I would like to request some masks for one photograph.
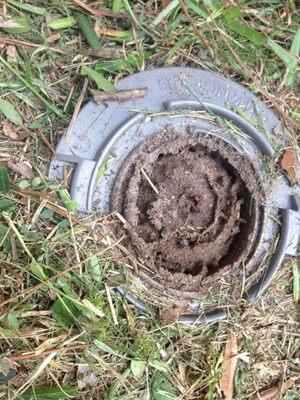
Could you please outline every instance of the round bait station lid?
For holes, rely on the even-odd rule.
[[[191,309],[198,309],[203,295],[218,288],[219,282],[228,282],[241,290],[243,278],[252,276],[262,263],[266,265],[259,279],[247,288],[244,297],[253,302],[266,290],[285,257],[298,255],[300,223],[299,200],[299,186],[291,187],[283,172],[274,162],[276,151],[284,146],[286,135],[279,121],[266,105],[243,87],[221,76],[203,70],[171,67],[136,73],[117,84],[117,91],[128,91],[126,101],[120,102],[121,96],[97,104],[92,100],[79,112],[69,138],[62,137],[57,146],[57,154],[51,165],[50,177],[62,180],[66,166],[72,166],[71,187],[72,199],[77,202],[79,214],[94,211],[101,215],[117,212],[122,216],[123,223],[118,232],[125,235],[126,246],[143,261],[145,268],[140,268],[138,279],[155,292],[170,296],[189,305]],[[212,321],[227,317],[221,308],[204,313],[182,317],[183,322]],[[145,304],[128,292],[123,286],[119,290],[137,306],[146,309]],[[143,97],[134,96],[138,92],[143,92]]]

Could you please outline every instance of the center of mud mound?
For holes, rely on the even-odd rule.
[[[171,289],[189,291],[199,291],[200,287],[224,274],[248,259],[253,251],[259,230],[258,222],[261,217],[263,191],[257,175],[250,161],[228,143],[213,136],[196,133],[185,136],[170,132],[153,136],[142,143],[126,159],[117,177],[112,194],[112,211],[119,211],[127,221],[124,227],[130,244],[144,261],[154,280]]]

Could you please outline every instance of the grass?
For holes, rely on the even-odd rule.
[[[164,10],[160,1],[106,1],[102,3],[65,0],[32,1],[28,3],[11,0],[1,4],[0,35],[0,99],[11,104],[1,114],[0,160],[3,167],[10,160],[32,167],[34,179],[28,179],[12,171],[8,171],[11,187],[7,188],[6,169],[1,168],[0,229],[0,307],[0,399],[155,399],[221,399],[220,382],[222,360],[229,326],[237,335],[239,355],[234,400],[251,399],[260,391],[278,385],[290,378],[299,377],[299,282],[299,274],[294,262],[286,261],[269,290],[254,306],[230,297],[228,288],[207,300],[207,305],[228,300],[229,321],[190,327],[175,323],[165,324],[161,316],[166,306],[142,290],[140,296],[152,309],[157,305],[160,312],[151,315],[130,306],[114,288],[124,282],[130,284],[132,265],[130,256],[116,256],[115,247],[120,247],[110,232],[111,220],[96,218],[92,225],[88,220],[78,221],[65,185],[52,183],[47,177],[53,147],[70,121],[86,75],[90,80],[90,87],[110,88],[125,76],[147,68],[176,65],[204,68],[224,75],[242,84],[268,103],[279,116],[290,133],[290,145],[296,145],[299,120],[299,72],[296,65],[299,60],[299,13],[293,0],[224,2],[187,0],[165,2]],[[293,400],[299,399],[300,391],[295,384],[282,398]],[[118,18],[98,15],[95,9],[116,13]],[[76,23],[79,11],[88,25],[86,29]],[[81,3],[91,6],[83,10]],[[95,34],[100,36],[95,44]]]

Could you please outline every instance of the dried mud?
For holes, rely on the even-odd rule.
[[[147,267],[147,274],[164,288],[189,292],[201,292],[220,280],[223,275],[233,273],[242,262],[246,263],[251,256],[259,231],[259,221],[261,217],[261,205],[263,201],[263,190],[256,172],[250,161],[239,153],[234,147],[214,136],[196,132],[191,129],[185,136],[172,132],[159,133],[146,140],[128,156],[119,172],[113,189],[111,205],[112,211],[119,211],[127,221],[124,227],[128,237],[128,241]]]

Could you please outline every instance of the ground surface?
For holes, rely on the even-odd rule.
[[[300,395],[299,273],[294,261],[288,261],[281,269],[268,292],[254,305],[228,297],[228,320],[217,324],[188,327],[176,322],[176,317],[182,310],[169,311],[165,304],[161,304],[159,314],[150,316],[132,307],[113,288],[130,278],[127,272],[132,266],[130,257],[114,254],[115,240],[108,234],[112,221],[96,219],[93,224],[77,220],[64,182],[58,185],[47,179],[48,169],[55,145],[71,118],[87,76],[90,87],[109,91],[113,83],[136,71],[157,66],[181,65],[205,68],[222,74],[246,86],[269,105],[281,119],[290,133],[288,145],[296,148],[299,117],[299,77],[297,71],[300,44],[299,15],[294,1],[226,2],[170,1],[32,1],[33,9],[25,2],[8,0],[1,3],[0,24],[0,113],[1,125],[0,160],[1,217],[0,226],[0,307],[0,399],[66,399],[71,398],[94,399],[222,399],[224,392],[224,358],[233,353],[236,339],[238,356],[227,360],[227,371],[237,361],[235,375],[229,372],[228,382],[233,384],[233,399],[275,398],[298,399]],[[213,296],[207,304],[223,301],[230,289],[226,285],[217,296]],[[96,39],[90,30],[79,28],[88,24],[76,10],[84,12],[100,39]],[[97,15],[97,10],[114,11],[114,15]],[[145,296],[144,300],[151,306],[152,299]],[[273,395],[265,393],[266,389],[273,389]],[[275,163],[284,149],[279,149]],[[84,102],[90,97],[86,91]]]

